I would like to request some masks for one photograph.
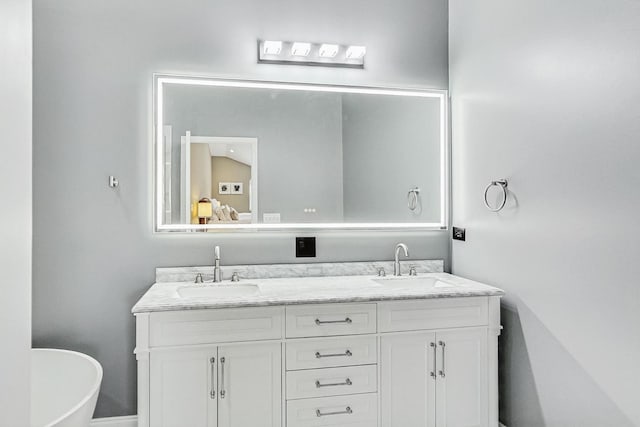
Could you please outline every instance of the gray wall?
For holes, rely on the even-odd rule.
[[[152,230],[152,175],[151,150],[152,72],[191,73],[214,76],[367,85],[386,85],[447,88],[447,0],[310,1],[288,0],[260,1],[181,0],[88,2],[84,0],[36,0],[34,7],[34,286],[34,345],[64,347],[87,352],[104,364],[105,376],[96,414],[101,417],[136,413],[134,341],[134,321],[129,309],[154,280],[154,267],[211,264],[213,244],[221,245],[224,265],[245,262],[295,262],[293,233],[271,233],[228,235],[153,235]],[[317,261],[391,259],[394,242],[405,241],[416,258],[446,258],[448,266],[448,234],[444,232],[424,233],[331,233],[319,235]],[[322,40],[364,44],[369,48],[366,70],[256,64],[256,39],[269,37],[290,40]],[[115,174],[122,184],[116,192],[107,187],[107,175]]]
[[[174,164],[179,166],[180,150],[180,137],[190,130],[193,136],[236,137],[254,137],[258,139],[258,218],[261,223],[263,213],[280,213],[282,223],[309,222],[342,222],[343,215],[342,184],[342,120],[341,99],[340,94],[291,91],[282,91],[175,85],[165,85],[165,124],[173,125]],[[171,179],[179,182],[179,167],[174,167]],[[304,214],[304,208],[317,208],[317,214]],[[176,190],[173,205],[179,207],[179,194]]]
[[[526,0],[515,2],[496,0],[451,0],[450,5],[450,74],[453,108],[453,224],[467,228],[467,242],[453,242],[453,273],[498,285],[508,292],[503,305],[504,334],[501,338],[501,419],[509,427],[565,427],[640,426],[639,386],[640,382],[640,262],[638,212],[640,208],[640,143],[640,2],[625,0]],[[491,214],[482,205],[482,191],[489,180],[504,177],[509,180],[510,202],[501,214]]]
[[[344,214],[346,222],[440,222],[440,100],[433,98],[374,96],[352,94],[343,96],[343,126],[344,202]],[[420,204],[413,212],[407,208],[407,195],[409,188],[420,187]]]
[[[0,297],[3,303],[0,312],[0,338],[2,342],[0,354],[0,425],[22,427],[29,425],[30,383],[31,313],[32,186],[31,167],[32,144],[31,97],[32,93],[31,72],[31,0],[3,0],[0,4],[0,136],[0,197],[2,201],[0,212],[0,269],[2,276],[0,283]]]

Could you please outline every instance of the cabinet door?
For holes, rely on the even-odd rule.
[[[412,333],[381,337],[381,379],[380,383],[381,397],[381,414],[383,427],[435,427],[436,416],[435,411],[435,390],[436,386],[435,369],[435,333]]]
[[[281,343],[263,343],[259,344],[236,345],[219,347],[218,356],[218,387],[219,393],[218,402],[218,417],[219,427],[281,427],[282,398],[281,389],[282,380]]]
[[[437,356],[438,374],[436,384],[436,410],[438,427],[488,427],[488,380],[487,329],[461,329],[437,332],[438,350]]]
[[[217,418],[217,407],[213,388],[216,382],[216,347],[209,347],[205,349],[191,350],[165,350],[152,352],[150,358],[150,425],[156,427],[215,427]]]

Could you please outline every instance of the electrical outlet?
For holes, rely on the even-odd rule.
[[[454,240],[465,241],[466,239],[466,230],[465,228],[453,227],[453,238]]]

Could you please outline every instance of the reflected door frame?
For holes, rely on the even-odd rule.
[[[191,131],[186,131],[186,135],[181,137],[181,222],[184,224],[190,224],[191,220],[190,179],[190,148],[192,143],[212,144],[216,143],[233,144],[247,144],[251,146],[252,150],[252,154],[251,175],[249,189],[249,199],[252,224],[258,224],[258,165],[258,138],[254,137],[226,137],[204,136],[195,136],[191,135]]]

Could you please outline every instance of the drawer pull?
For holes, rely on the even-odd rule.
[[[317,408],[316,413],[317,417],[327,416],[338,415],[349,415],[353,413],[352,409],[350,407],[346,407],[344,411],[330,412],[323,413],[318,409]]]
[[[346,382],[338,383],[329,383],[323,384],[318,380],[316,380],[315,384],[317,388],[327,387],[338,386],[350,386],[354,383],[348,378],[344,381]]]
[[[351,324],[353,320],[348,317],[347,317],[343,320],[324,321],[320,321],[322,320],[316,318],[315,321],[316,325],[331,324],[340,324],[342,323]]]
[[[323,354],[322,355],[319,351],[315,353],[315,357],[319,359],[321,358],[336,357],[350,357],[354,354],[349,350],[347,350],[343,353]]]

